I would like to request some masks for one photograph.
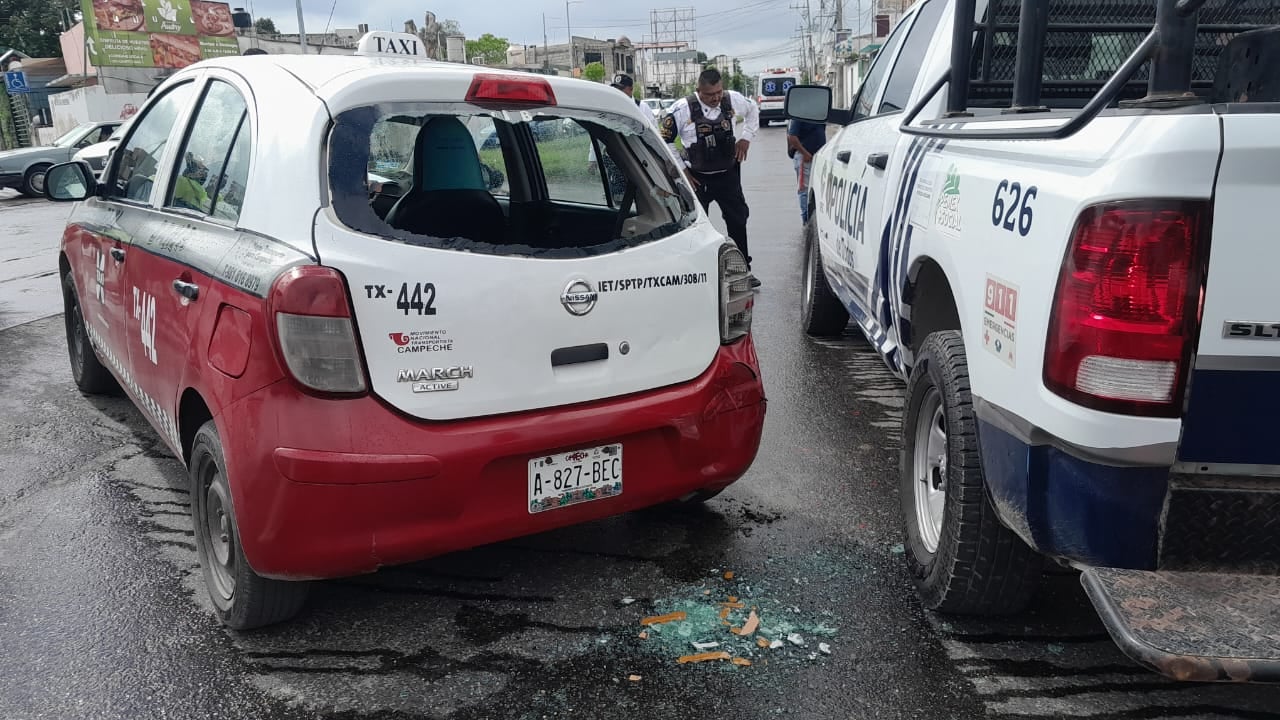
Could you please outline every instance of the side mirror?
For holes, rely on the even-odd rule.
[[[849,111],[832,108],[832,92],[830,87],[818,85],[797,85],[791,87],[787,92],[784,105],[784,112],[788,119],[795,119],[809,122],[847,124],[849,120]]]
[[[82,201],[95,193],[96,183],[91,167],[85,161],[73,161],[55,165],[47,171],[45,179],[45,193],[47,198],[56,201]]]

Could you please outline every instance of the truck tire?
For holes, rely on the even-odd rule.
[[[192,509],[198,556],[209,595],[220,622],[235,630],[247,630],[291,619],[302,609],[310,584],[299,581],[283,581],[264,578],[256,574],[249,565],[242,550],[221,442],[214,422],[210,420],[198,430],[193,442],[189,467],[191,481]]]
[[[805,332],[811,336],[826,337],[838,335],[844,331],[849,321],[848,311],[830,288],[823,267],[816,226],[816,220],[812,212],[804,230],[806,263],[804,270],[802,300],[802,324]]]
[[[947,613],[990,616],[1018,613],[1027,607],[1037,587],[1045,562],[1022,539],[1002,524],[988,498],[981,461],[963,339],[958,331],[943,331],[928,335],[919,353],[907,389],[900,459],[900,493],[906,536],[905,555],[925,608]]]
[[[46,163],[42,163],[31,166],[24,174],[22,183],[19,189],[20,193],[28,197],[37,198],[45,197],[45,182],[46,174],[51,165]]]
[[[108,369],[101,363],[89,338],[83,314],[79,302],[72,275],[69,271],[62,277],[62,285],[64,305],[64,321],[70,362],[73,379],[78,389],[83,393],[97,395],[114,393],[119,389],[119,385]]]

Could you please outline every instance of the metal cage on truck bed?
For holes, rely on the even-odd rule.
[[[1228,75],[1244,73],[1227,61],[1233,46],[1262,43],[1257,31],[1280,24],[1280,5],[1273,0],[990,0],[982,17],[976,17],[977,0],[956,0],[951,53],[951,68],[904,118],[901,131],[917,135],[979,139],[1051,139],[1071,136],[1104,109],[1119,103],[1153,107],[1173,107],[1204,102],[1224,102],[1235,98],[1224,96]],[[909,126],[942,88],[947,87],[946,118],[955,119],[971,116],[971,109],[996,109],[1021,114],[1070,109],[1081,111],[1058,127],[973,130]],[[1280,72],[1264,63],[1247,71],[1254,75]]]

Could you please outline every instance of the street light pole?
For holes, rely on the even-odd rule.
[[[299,42],[302,54],[307,54],[307,47],[306,36],[303,17],[302,0],[296,0],[296,7],[299,31]]]

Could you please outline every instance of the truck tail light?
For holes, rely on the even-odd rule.
[[[483,106],[488,105],[506,106],[517,105],[540,106],[555,106],[557,102],[554,92],[549,82],[544,78],[533,76],[486,74],[475,74],[465,99],[469,103]]]
[[[1079,216],[1060,274],[1047,337],[1043,381],[1051,391],[1078,404],[1100,410],[1135,415],[1171,417],[1179,416],[1192,342],[1199,319],[1202,235],[1207,218],[1207,204],[1193,201],[1138,201],[1105,204],[1088,208]]]
[[[298,383],[311,390],[327,393],[358,394],[366,391],[365,375],[355,334],[345,282],[337,272],[329,268],[311,265],[296,267],[282,274],[272,286],[268,300],[269,311],[280,355],[289,372]]]
[[[725,244],[720,251],[719,258],[720,331],[722,344],[731,343],[749,334],[751,327],[754,299],[754,293],[751,286],[751,275],[744,257],[736,247],[730,244]]]

